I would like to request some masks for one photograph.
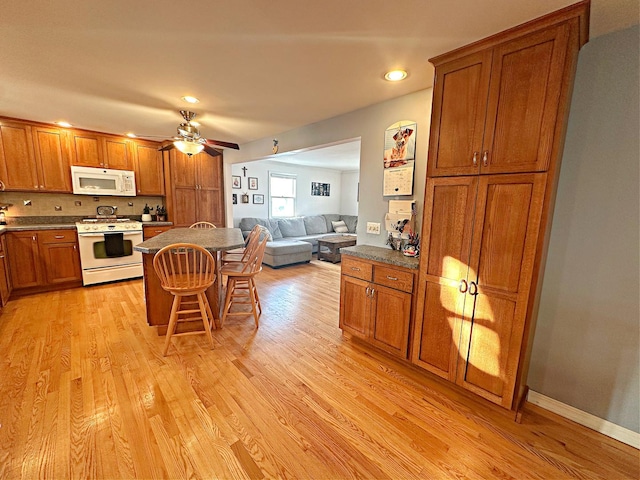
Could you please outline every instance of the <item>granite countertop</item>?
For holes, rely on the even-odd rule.
[[[65,229],[76,229],[76,222],[81,222],[84,217],[70,217],[72,216],[60,217],[33,216],[35,217],[24,217],[11,219],[10,223],[0,227],[0,233],[15,231],[38,230]],[[142,222],[143,226],[170,226],[174,224],[168,221],[162,222],[151,221],[153,222]]]
[[[188,228],[174,228],[134,246],[134,250],[147,254],[155,254],[162,248],[168,245],[176,243],[192,243],[203,247],[211,252],[223,251],[243,247],[245,243],[241,230],[237,228],[194,229]]]
[[[341,248],[339,252],[343,255],[348,255],[365,259],[371,260],[412,269],[419,269],[419,258],[404,256],[401,252],[387,248],[377,246],[365,245],[356,245],[356,246]]]

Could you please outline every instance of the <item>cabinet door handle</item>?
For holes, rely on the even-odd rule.
[[[371,293],[370,297],[373,298],[375,293],[375,288],[373,288],[371,289]]]
[[[66,237],[63,235],[55,235],[54,239],[55,238],[58,239],[62,239]]]
[[[475,166],[477,166],[478,162],[478,158],[479,152],[475,151],[473,154],[473,159],[472,159],[474,167]]]
[[[35,243],[36,239],[36,236],[34,236],[36,235],[32,236],[32,241],[34,241]]]
[[[44,189],[44,185],[40,185],[40,189]]]
[[[397,281],[398,279],[397,277],[393,277],[388,275],[385,277],[390,280]]]
[[[483,166],[488,166],[488,151],[484,151],[482,160],[483,164]]]
[[[460,293],[466,293],[468,289],[468,285],[466,280],[464,279],[463,278],[460,282],[459,289]]]
[[[0,255],[0,259],[4,259],[6,257],[4,255]]]
[[[357,267],[351,267],[351,270],[356,271],[360,271],[361,269]]]
[[[473,296],[476,296],[478,293],[478,288],[476,282],[472,281],[469,286],[469,294]]]
[[[369,296],[370,287],[368,285],[365,290],[365,294],[368,298]]]

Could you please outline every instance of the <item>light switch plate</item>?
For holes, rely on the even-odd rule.
[[[380,223],[367,222],[367,233],[374,234],[380,234]]]

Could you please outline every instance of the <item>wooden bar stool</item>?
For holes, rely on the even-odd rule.
[[[207,298],[204,292],[215,282],[215,261],[211,253],[199,245],[184,243],[177,243],[165,247],[156,253],[153,260],[154,269],[159,278],[162,288],[174,296],[166,337],[163,356],[166,356],[170,343],[171,338],[174,334],[180,315],[199,313],[200,317],[191,316],[182,320],[202,319],[205,332],[186,332],[190,334],[205,333],[208,337],[211,348],[213,348],[213,341],[211,329],[215,327],[214,317]],[[196,296],[198,308],[183,308],[182,298],[188,296]],[[196,304],[192,302],[184,302],[184,306]]]
[[[245,241],[245,247],[243,248],[225,252],[222,252],[222,257],[221,259],[223,264],[239,262],[245,262],[249,257],[255,248],[258,246],[260,234],[263,227],[259,225],[255,225],[253,229],[249,233]]]
[[[213,223],[204,221],[200,221],[193,224],[188,228],[204,229],[217,228]]]
[[[255,281],[256,275],[262,271],[262,261],[268,239],[266,236],[254,250],[245,262],[234,262],[223,265],[220,270],[222,275],[227,277],[227,283],[221,326],[228,316],[235,315],[245,316],[249,313],[253,315],[256,327],[259,327],[259,317],[262,312],[260,301]],[[235,312],[231,312],[232,305],[251,305],[251,312],[245,312],[241,311]]]

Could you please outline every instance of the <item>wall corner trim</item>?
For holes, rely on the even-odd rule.
[[[633,447],[640,449],[640,434],[581,410],[534,391],[529,390],[527,401],[531,403],[561,416]]]

